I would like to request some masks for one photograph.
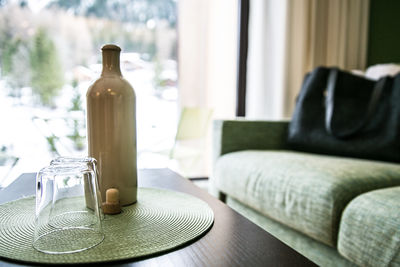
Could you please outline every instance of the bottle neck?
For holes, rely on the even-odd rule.
[[[112,50],[103,50],[102,55],[102,62],[103,66],[101,76],[111,76],[113,75],[122,76],[120,68],[120,51]]]

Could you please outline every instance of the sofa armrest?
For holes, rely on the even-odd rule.
[[[289,121],[253,121],[242,119],[238,119],[236,120],[215,120],[213,123],[213,156],[214,162],[219,157],[225,154],[232,152],[244,150],[281,150],[287,148],[287,134]]]
[[[219,157],[225,154],[232,152],[244,150],[281,150],[287,148],[287,142],[286,141],[289,121],[254,121],[242,119],[235,120],[215,120],[213,123],[213,166]],[[215,183],[215,179],[214,175],[211,175],[208,189],[209,193],[225,202],[226,195],[218,190]]]

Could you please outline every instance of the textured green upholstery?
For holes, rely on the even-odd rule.
[[[400,256],[399,252],[400,246],[400,186],[391,188],[378,190],[363,194],[354,199],[346,208],[343,214],[340,226],[338,245],[339,252],[345,257],[361,266],[400,266]]]
[[[214,173],[215,185],[219,190],[249,206],[255,210],[330,246],[336,246],[340,217],[346,205],[355,197],[360,194],[374,189],[387,187],[400,184],[400,164],[395,164],[312,154],[289,151],[260,151],[248,150],[225,154],[217,160]]]
[[[238,120],[215,120],[213,127],[213,138],[214,142],[213,146],[214,156],[214,161],[220,156],[232,152],[251,149],[256,150],[274,149],[274,150],[287,148],[286,142],[288,126],[289,121],[260,121]]]
[[[220,156],[232,152],[251,149],[257,150],[272,149],[283,149],[287,148],[286,139],[288,129],[289,121],[253,121],[242,119],[235,120],[213,120],[213,165]],[[212,175],[211,178],[211,183],[209,183],[209,192],[216,197],[220,197],[220,193],[213,182]]]
[[[210,181],[210,192],[227,200],[228,204],[292,247],[322,266],[347,266],[353,263],[363,266],[382,266],[389,265],[400,266],[400,187],[392,188],[400,184],[400,164],[363,160],[290,151],[286,143],[288,125],[288,121],[262,121],[230,120],[228,121],[215,121],[213,131],[214,151],[213,174]]]

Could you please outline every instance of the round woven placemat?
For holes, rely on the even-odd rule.
[[[111,261],[141,257],[167,251],[182,245],[198,237],[210,228],[213,223],[214,217],[212,209],[203,201],[187,194],[166,190],[143,188],[138,188],[138,203],[123,208],[123,212],[117,215],[109,216],[103,221],[104,241],[95,247],[82,252],[62,255],[52,255],[39,252],[32,247],[32,242],[34,226],[34,218],[35,200],[33,196],[0,205],[0,257],[21,261],[36,263],[90,263]]]

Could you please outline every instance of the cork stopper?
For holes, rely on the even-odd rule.
[[[117,214],[121,212],[121,207],[119,197],[119,190],[115,188],[110,188],[106,190],[106,201],[102,203],[102,207],[104,215],[105,214]]]

